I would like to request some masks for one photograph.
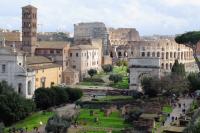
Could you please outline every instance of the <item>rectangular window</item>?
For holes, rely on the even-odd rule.
[[[70,57],[72,57],[72,53],[70,53]]]
[[[78,57],[78,53],[76,53],[76,57]]]
[[[6,71],[6,65],[4,63],[2,66],[2,73],[5,73]]]

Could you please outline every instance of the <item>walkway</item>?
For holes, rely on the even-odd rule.
[[[182,104],[181,105],[181,108],[179,108],[178,104],[173,110],[170,115],[170,118],[169,116],[165,122],[164,126],[169,126],[172,121],[172,116],[175,117],[179,118],[181,114],[182,116],[183,114],[182,109],[186,108],[185,109],[187,112],[188,108],[189,110],[191,103],[192,105],[193,99],[189,98],[181,98],[178,103]],[[183,105],[185,102],[185,108]]]

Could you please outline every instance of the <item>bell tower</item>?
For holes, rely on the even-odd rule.
[[[23,7],[22,8],[22,50],[26,52],[31,55],[34,55],[35,53],[35,49],[37,41],[37,8],[30,5],[27,6]]]

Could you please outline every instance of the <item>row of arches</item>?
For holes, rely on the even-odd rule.
[[[193,58],[193,52],[191,51],[187,51],[183,52],[141,52],[140,56],[145,57],[145,56],[148,57],[161,57],[163,59],[168,59],[172,58],[173,60],[173,58],[178,59],[183,59],[181,60],[185,59],[189,59]]]

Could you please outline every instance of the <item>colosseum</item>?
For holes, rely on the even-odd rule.
[[[110,55],[111,53],[111,57],[113,57],[113,61],[115,61],[118,59],[122,59],[126,60],[130,57],[158,57],[160,60],[160,67],[163,72],[170,72],[174,62],[177,58],[179,61],[179,62],[185,64],[186,71],[194,71],[198,70],[194,59],[193,57],[193,53],[192,49],[182,44],[177,44],[174,40],[166,39],[157,39],[153,40],[149,40],[133,41],[128,42],[126,45],[117,46],[113,46]]]

